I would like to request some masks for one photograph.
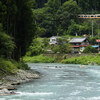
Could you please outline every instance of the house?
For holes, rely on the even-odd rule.
[[[74,54],[76,52],[84,52],[82,51],[86,48],[85,47],[89,45],[89,40],[85,37],[81,38],[74,38],[69,41],[69,42],[72,46]]]
[[[59,36],[52,36],[50,39],[50,40],[49,44],[52,45],[60,44],[59,43],[58,39],[62,38]]]

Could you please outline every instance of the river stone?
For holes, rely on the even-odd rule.
[[[3,88],[4,89],[0,90],[0,94],[9,94],[11,92],[7,90],[9,89]]]
[[[11,85],[20,85],[20,82],[18,81],[16,82],[12,82]]]
[[[4,78],[8,81],[16,81],[17,80],[15,76],[7,76]]]
[[[0,85],[4,84],[2,83],[4,82],[0,82]]]

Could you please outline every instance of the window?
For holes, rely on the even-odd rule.
[[[54,39],[52,39],[52,41],[57,41]]]

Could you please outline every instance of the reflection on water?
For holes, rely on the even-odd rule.
[[[80,67],[80,65],[76,65],[58,64],[29,64],[30,67],[35,70],[40,72],[42,75],[41,79],[36,79],[32,81],[25,84],[23,84],[19,86],[17,91],[18,95],[8,96],[4,96],[0,97],[0,100],[100,100],[100,67],[98,66],[86,66],[83,68]]]

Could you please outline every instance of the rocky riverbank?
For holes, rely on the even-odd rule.
[[[32,70],[17,70],[16,73],[16,75],[7,76],[3,77],[3,78],[0,82],[0,96],[5,95],[13,95],[17,93],[13,92],[13,90],[15,90],[17,85],[21,85],[19,84],[24,83],[30,81],[34,79],[36,79],[40,78],[40,73]]]

